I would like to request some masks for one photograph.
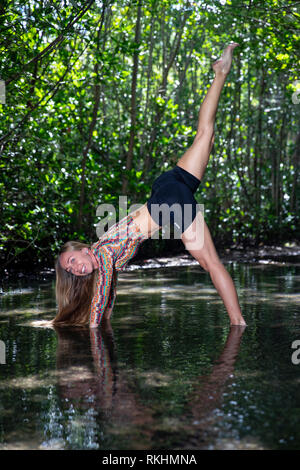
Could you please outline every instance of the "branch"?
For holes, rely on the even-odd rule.
[[[80,12],[74,19],[70,20],[63,32],[51,43],[44,49],[32,59],[23,66],[22,72],[15,75],[6,81],[6,86],[21,76],[25,68],[26,68],[31,64],[36,62],[56,48],[65,38],[64,36],[85,13],[91,7],[95,0],[90,0],[87,6],[80,11]]]
[[[78,221],[77,225],[79,230],[81,229],[82,221],[82,215],[85,196],[85,185],[86,179],[85,175],[86,171],[86,163],[88,154],[91,146],[93,133],[94,129],[96,125],[98,113],[100,102],[100,83],[99,85],[100,77],[99,62],[100,36],[104,22],[106,9],[106,4],[107,3],[103,2],[101,17],[97,33],[97,41],[96,45],[97,57],[97,61],[94,67],[95,78],[94,93],[94,104],[92,113],[92,117],[89,128],[88,139],[85,147],[83,151],[83,158],[81,164],[81,180],[80,195],[79,204]]]
[[[31,108],[20,122],[10,131],[6,134],[0,138],[0,142],[4,141],[13,133],[25,123],[28,118],[32,113],[51,92],[53,92],[44,105],[45,106],[49,101],[51,99],[54,97],[58,90],[60,85],[65,82],[63,82],[63,80],[68,72],[79,59],[88,47],[89,43],[86,46],[72,63],[68,65],[65,71],[61,77],[58,80],[53,87],[51,87],[49,91],[34,105]],[[7,142],[3,143],[2,147],[0,150],[0,155],[2,153]]]
[[[1,268],[3,269],[4,268],[9,264],[13,261],[12,260],[19,256],[19,255],[25,251],[32,245],[36,248],[35,242],[39,234],[40,229],[39,227],[36,235],[34,239],[28,243],[28,245],[18,253],[11,257],[7,262],[3,264]],[[20,244],[20,242],[24,242],[25,244],[25,240],[17,240]]]

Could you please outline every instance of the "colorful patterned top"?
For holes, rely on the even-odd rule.
[[[104,312],[112,309],[116,298],[117,272],[123,270],[126,266],[128,262],[136,253],[140,244],[148,238],[140,231],[138,226],[136,225],[132,216],[128,215],[112,226],[91,248],[99,263],[99,271],[96,289],[96,293],[93,298],[91,307],[90,324],[100,324]]]

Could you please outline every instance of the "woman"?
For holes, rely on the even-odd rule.
[[[172,170],[163,173],[154,182],[150,199],[137,211],[125,217],[106,232],[97,243],[91,246],[76,242],[68,242],[63,248],[56,263],[57,284],[56,289],[58,304],[58,313],[54,320],[54,324],[89,324],[91,328],[99,326],[102,318],[110,318],[116,294],[117,272],[123,269],[136,252],[140,244],[155,233],[163,225],[162,216],[152,209],[164,203],[169,207],[174,204],[183,209],[185,204],[191,209],[190,218],[185,217],[183,210],[179,216],[172,216],[171,221],[180,231],[182,241],[189,252],[210,275],[213,283],[222,299],[229,316],[231,325],[245,325],[239,304],[236,290],[231,277],[220,261],[211,238],[210,233],[201,213],[197,209],[197,204],[193,195],[199,185],[205,171],[214,140],[214,126],[216,113],[221,92],[231,67],[233,51],[238,44],[232,43],[225,50],[220,59],[213,64],[215,77],[200,108],[197,132],[193,144],[183,155]]]

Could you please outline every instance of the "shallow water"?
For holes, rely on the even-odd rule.
[[[120,274],[118,294],[110,327],[92,332],[79,328],[55,330],[45,326],[44,321],[52,319],[55,313],[54,280],[36,282],[25,280],[4,286],[0,301],[0,339],[5,345],[5,364],[0,364],[0,449],[293,449],[300,449],[300,365],[292,363],[293,342],[299,339],[299,354],[293,357],[300,360],[300,269],[298,265],[232,264],[225,265],[235,280],[247,328],[230,327],[226,312],[207,275],[198,265],[152,269],[131,270]]]

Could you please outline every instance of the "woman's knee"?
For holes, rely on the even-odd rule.
[[[204,257],[199,256],[196,258],[200,265],[206,272],[210,272],[215,271],[215,270],[220,268],[222,265],[221,261],[219,259],[215,259],[210,257]]]
[[[204,218],[202,212],[198,211],[193,221],[189,226],[183,233],[181,237],[186,249],[191,253],[199,253],[203,251],[204,245],[204,233],[205,229],[204,222]]]
[[[198,259],[196,258],[201,267],[207,272],[209,272],[209,263],[203,258],[198,258]]]

